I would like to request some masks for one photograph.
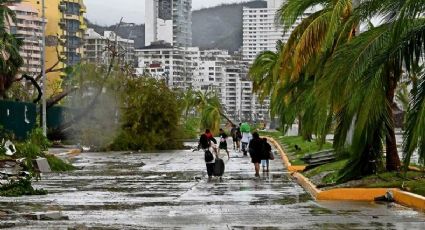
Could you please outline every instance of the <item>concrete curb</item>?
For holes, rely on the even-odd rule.
[[[328,200],[361,201],[374,201],[375,197],[384,196],[388,192],[392,192],[394,197],[395,201],[400,204],[420,211],[425,212],[425,197],[413,193],[402,191],[396,188],[339,188],[327,190],[321,190],[316,187],[310,180],[300,173],[296,171],[292,171],[293,173],[291,174],[296,180],[298,184],[299,184],[317,200]],[[299,169],[306,166],[292,166],[288,159],[288,158],[279,143],[271,137],[267,137],[268,141],[272,143],[278,150],[281,156],[282,160],[284,164],[288,169],[292,168],[293,169],[299,167]]]
[[[302,171],[307,167],[303,165],[297,165],[293,166],[290,162],[288,157],[287,156],[284,152],[282,147],[280,145],[275,139],[270,137],[266,137],[268,141],[268,142],[272,143],[279,152],[281,156],[281,158],[288,171],[293,172],[298,172]]]

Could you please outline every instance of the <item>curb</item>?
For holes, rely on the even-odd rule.
[[[306,166],[292,166],[279,143],[271,137],[266,137],[278,150],[284,164],[291,173],[292,177],[296,179],[297,183],[303,187],[308,192],[317,200],[356,201],[374,201],[376,197],[383,196],[388,192],[392,192],[394,197],[395,202],[400,204],[420,211],[425,212],[425,197],[413,193],[402,191],[397,188],[340,188],[325,190],[320,190],[307,178],[296,170],[293,169],[300,169]]]
[[[279,152],[282,160],[288,171],[293,172],[298,172],[302,171],[307,167],[304,165],[294,165],[294,166],[290,163],[289,159],[286,154],[285,154],[283,149],[280,145],[275,139],[270,137],[266,137],[268,141],[272,143]]]

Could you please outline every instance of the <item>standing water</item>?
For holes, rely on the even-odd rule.
[[[255,227],[273,229],[301,229],[358,228],[422,229],[425,224],[425,215],[399,205],[355,202],[317,202],[290,178],[289,174],[284,168],[279,158],[271,162],[271,173],[262,173],[261,178],[255,178],[253,168],[249,158],[244,157],[239,153],[232,151],[230,161],[223,155],[226,165],[226,171],[222,182],[215,180],[207,182],[202,152],[187,151],[182,151],[128,154],[124,153],[84,153],[77,157],[75,165],[84,169],[73,172],[44,175],[43,180],[35,183],[37,187],[47,189],[50,193],[45,196],[39,196],[12,198],[1,198],[0,211],[7,211],[7,215],[0,218],[0,226],[9,226],[18,229],[37,229],[98,228],[118,229],[169,228],[180,227],[186,229],[251,229]],[[70,220],[35,221],[23,218],[23,213],[59,211]]]

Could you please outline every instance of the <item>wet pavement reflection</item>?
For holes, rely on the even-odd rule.
[[[240,153],[232,151],[230,161],[223,154],[226,164],[226,171],[222,182],[216,178],[211,182],[207,182],[202,152],[193,152],[189,150],[168,152],[148,153],[84,153],[76,158],[75,165],[83,169],[74,172],[44,175],[42,180],[35,183],[36,187],[47,189],[50,193],[45,196],[10,198],[0,198],[0,210],[7,209],[9,213],[0,220],[0,227],[11,227],[17,229],[147,229],[155,228],[188,229],[425,229],[425,214],[394,204],[388,204],[349,202],[316,202],[299,185],[294,182],[279,160],[271,161],[271,172],[262,174],[260,178],[255,178],[253,168],[249,158],[242,157]],[[34,221],[24,219],[21,213],[46,211],[60,211],[70,220],[46,221]]]

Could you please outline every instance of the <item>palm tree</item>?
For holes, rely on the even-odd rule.
[[[201,129],[210,129],[214,133],[218,133],[219,127],[220,129],[221,118],[226,119],[230,124],[234,124],[228,117],[225,113],[218,97],[213,91],[196,91],[196,100],[195,104],[199,114],[201,118]]]
[[[419,63],[425,50],[424,44],[425,36],[425,21],[421,16],[425,11],[425,1],[370,0],[362,3],[355,11],[354,16],[359,19],[366,19],[378,15],[385,15],[385,20],[381,25],[360,34],[347,44],[340,46],[326,66],[321,84],[331,94],[339,96],[334,98],[334,103],[339,105],[337,115],[338,127],[335,139],[337,147],[344,147],[351,121],[354,121],[354,134],[351,148],[352,158],[342,176],[343,179],[349,179],[363,172],[358,169],[364,169],[366,173],[370,173],[364,165],[375,156],[381,153],[382,143],[385,143],[386,153],[386,170],[391,171],[398,170],[401,166],[397,150],[394,128],[393,108],[396,89],[404,72],[412,73],[412,68]],[[422,130],[425,126],[424,92],[423,75],[419,79],[416,92],[412,91],[410,108],[408,114],[404,145],[405,156],[405,166],[409,164],[411,155],[417,148],[423,161],[425,149],[425,134]]]
[[[297,19],[303,16],[304,12],[321,3],[323,7],[306,18],[293,30],[286,45],[278,47],[278,53],[267,51],[260,54],[255,61],[250,70],[250,75],[254,82],[254,90],[262,96],[271,95],[271,113],[279,116],[283,127],[287,128],[293,124],[295,120],[299,121],[300,132],[306,139],[310,139],[312,133],[318,134],[323,143],[325,135],[331,127],[332,116],[329,104],[315,99],[314,91],[316,82],[316,76],[320,74],[326,61],[331,55],[336,47],[350,39],[356,27],[356,21],[346,22],[351,14],[352,3],[348,0],[289,0],[279,9],[278,17],[286,31],[292,26]]]
[[[19,49],[22,44],[22,41],[9,33],[6,25],[10,18],[14,23],[16,20],[15,13],[9,9],[7,4],[11,2],[7,0],[0,0],[0,98],[6,97],[6,91],[10,88],[12,84],[15,80],[15,78],[19,71],[19,69],[23,64],[23,60],[19,53]]]

